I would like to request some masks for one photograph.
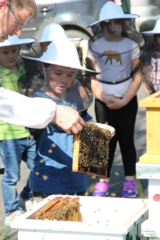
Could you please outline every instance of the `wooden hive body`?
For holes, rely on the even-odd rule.
[[[141,156],[139,161],[143,163],[160,163],[160,118],[160,91],[157,92],[144,99],[139,102],[139,106],[142,107],[146,107],[146,152],[145,154]]]

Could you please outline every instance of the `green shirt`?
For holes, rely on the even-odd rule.
[[[18,74],[17,74],[12,70],[10,70],[0,67],[0,87],[4,87],[6,89],[13,90],[11,91],[19,92],[17,84],[19,78],[20,78],[26,75],[26,73],[24,67],[18,63],[17,64],[18,70]],[[19,139],[29,137],[30,135],[29,131],[28,131],[23,127],[15,125],[10,124],[0,121],[0,140],[4,140]]]

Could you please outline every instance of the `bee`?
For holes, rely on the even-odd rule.
[[[44,175],[42,175],[43,179],[46,180],[49,178],[48,176]]]
[[[116,173],[114,174],[118,176],[120,174],[118,172],[114,172]]]
[[[115,193],[111,193],[111,196],[114,197],[117,195]]]

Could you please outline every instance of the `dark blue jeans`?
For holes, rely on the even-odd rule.
[[[19,198],[16,187],[17,183],[20,179],[20,166],[22,159],[27,165],[31,172],[32,171],[34,166],[32,161],[34,160],[35,156],[35,142],[32,138],[28,137],[28,138],[17,139],[13,140],[6,140],[0,141],[0,152],[2,159],[2,165],[5,169],[5,173],[2,177],[2,191],[5,210],[6,216],[7,216],[18,209],[19,209]],[[22,198],[32,200],[32,183],[30,175],[29,175],[27,183],[20,195],[21,195]]]

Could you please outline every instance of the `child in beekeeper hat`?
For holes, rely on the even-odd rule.
[[[4,175],[2,177],[2,191],[5,210],[6,217],[4,223],[5,225],[9,226],[13,219],[22,214],[19,207],[23,207],[25,211],[25,202],[31,204],[32,197],[31,180],[30,176],[29,176],[26,187],[23,190],[19,196],[16,189],[17,182],[20,180],[20,165],[22,158],[27,165],[31,172],[33,169],[32,159],[35,155],[35,144],[34,140],[30,136],[30,132],[23,127],[9,124],[4,122],[0,122],[0,152],[2,160],[2,165],[5,169]],[[36,39],[30,38],[19,39],[16,35],[12,35],[14,36],[10,37],[2,43],[0,43],[0,87],[4,87],[5,89],[9,89],[16,92],[19,92],[19,85],[18,83],[19,79],[26,78],[26,73],[24,68],[18,61],[19,50],[21,45],[31,44]]]
[[[160,17],[156,22],[154,29],[150,31],[142,32],[143,34],[153,36],[153,38],[152,45],[151,45],[145,50],[144,57],[144,75],[143,81],[146,93],[148,94],[146,95],[150,95],[158,91],[160,91]]]
[[[140,62],[139,60],[140,52],[138,44],[128,38],[124,29],[126,23],[125,19],[129,19],[139,17],[136,15],[128,14],[124,14],[121,7],[110,1],[108,1],[101,9],[99,17],[99,21],[91,24],[90,26],[100,23],[101,27],[104,32],[104,36],[100,35],[99,39],[92,42],[88,51],[87,62],[92,69],[102,73],[93,78],[91,84],[91,89],[95,97],[95,109],[97,122],[103,123],[108,122],[108,124],[114,127],[116,131],[114,136],[111,140],[109,146],[109,158],[107,179],[102,179],[96,184],[93,196],[98,196],[102,197],[108,194],[110,173],[114,157],[116,147],[118,140],[120,147],[124,167],[125,177],[124,186],[122,194],[123,197],[136,197],[138,193],[137,186],[134,179],[135,173],[135,166],[137,158],[134,142],[134,129],[137,111],[137,98],[136,94],[141,84],[142,74]]]
[[[41,200],[51,194],[74,194],[83,195],[86,191],[86,178],[84,174],[72,172],[72,162],[73,134],[69,135],[56,125],[55,124],[51,124],[40,133],[36,141],[37,147],[37,153],[34,162],[34,169],[32,173],[33,187],[33,197],[36,202]],[[76,110],[79,111],[84,109],[83,102],[79,92],[75,86],[71,85],[76,71],[76,69],[84,71],[93,72],[85,68],[80,65],[79,57],[76,49],[73,43],[68,38],[61,38],[55,40],[49,45],[41,58],[34,58],[24,57],[24,58],[40,62],[40,67],[41,73],[44,77],[44,81],[42,81],[41,87],[35,88],[31,96],[46,98],[50,99],[60,105],[70,106]],[[83,120],[92,122],[96,124],[92,119],[92,118],[88,113]],[[114,134],[114,129],[111,127],[103,124],[99,126],[108,129]]]
[[[41,39],[40,41],[37,41],[32,44],[32,46],[40,45],[41,49],[44,51],[46,48],[54,39],[62,37],[67,37],[64,30],[59,24],[53,23],[51,24],[50,24],[44,29],[42,34]]]
[[[35,52],[36,53],[36,57],[38,57],[42,56],[47,47],[54,39],[59,38],[67,38],[67,37],[63,28],[59,24],[55,23],[52,23],[45,27],[45,28],[42,33],[40,41],[35,41],[32,45],[32,49],[35,56]],[[34,63],[34,68],[38,69],[37,70],[37,72],[39,72],[40,66],[39,67],[39,62],[32,62],[33,65]],[[26,61],[25,64],[26,68],[28,69],[33,68],[31,65],[30,67],[30,61]],[[38,50],[39,46],[41,48]],[[32,55],[31,54],[29,55],[35,57]],[[31,74],[32,76],[32,73]]]

